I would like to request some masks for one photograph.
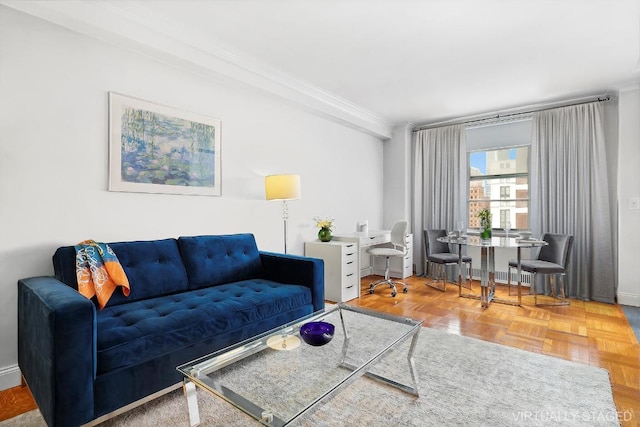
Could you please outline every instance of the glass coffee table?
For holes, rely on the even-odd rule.
[[[284,426],[330,399],[343,388],[363,375],[369,376],[413,395],[418,395],[418,384],[414,369],[413,354],[422,322],[351,306],[340,303],[245,341],[177,367],[184,376],[184,389],[189,408],[190,426],[201,423],[196,396],[196,386],[223,399],[265,425],[272,426]],[[321,320],[335,325],[334,339],[322,346],[312,346],[301,340],[299,333],[300,327],[308,322]],[[407,367],[398,366],[385,367],[383,363],[374,368],[385,356],[394,350],[406,351]],[[404,371],[404,380],[392,379],[397,371]]]

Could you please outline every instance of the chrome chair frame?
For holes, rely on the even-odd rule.
[[[396,285],[402,285],[403,288],[402,293],[408,293],[408,286],[403,282],[391,279],[390,276],[390,257],[402,257],[406,256],[408,249],[407,237],[408,225],[408,221],[397,221],[393,226],[391,230],[391,236],[390,241],[394,248],[371,248],[366,251],[373,256],[385,256],[385,274],[384,279],[373,282],[369,285],[369,293],[374,294],[376,286],[385,285],[389,286],[392,290],[391,296],[394,297],[397,295],[397,290]]]
[[[425,277],[431,273],[431,266],[437,263],[437,270],[434,281],[424,283],[428,286],[441,291],[446,291],[446,267],[452,265],[459,266],[459,255],[451,252],[448,244],[439,242],[436,240],[447,235],[446,230],[440,229],[432,229],[430,230],[423,230],[423,237],[425,253]],[[463,256],[463,263],[467,265],[468,269],[468,281],[464,281],[469,284],[463,287],[471,290],[472,274],[472,258],[469,256]],[[439,252],[431,253],[431,248],[435,246]],[[437,286],[442,278],[442,287]],[[445,267],[443,272],[442,266]]]
[[[536,259],[521,260],[521,270],[531,273],[531,279],[530,292],[522,295],[533,295],[535,306],[562,306],[569,305],[570,301],[566,296],[564,279],[567,272],[567,267],[570,257],[573,244],[573,235],[546,233],[540,238],[549,244],[542,247]],[[537,275],[542,275],[549,278],[551,292],[551,296],[556,302],[544,302],[538,303],[538,296],[536,284],[536,279]],[[508,287],[510,296],[512,287],[511,280],[511,268],[517,268],[517,260],[511,260],[508,264]],[[560,285],[559,292],[556,290],[557,286],[556,280],[553,279],[558,275]]]

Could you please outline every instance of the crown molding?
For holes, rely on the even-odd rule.
[[[199,74],[252,87],[276,96],[305,110],[330,120],[382,139],[391,138],[393,125],[383,118],[350,102],[301,80],[295,78],[246,56],[241,55],[209,40],[200,44],[204,49],[183,38],[172,25],[165,25],[159,17],[153,17],[146,8],[144,13],[134,13],[135,7],[130,3],[125,7],[118,7],[106,2],[73,0],[65,1],[40,1],[0,0],[0,4],[125,49],[137,51],[162,61]]]
[[[625,82],[625,83],[618,86],[618,92],[622,92],[633,91],[640,89],[640,77],[638,80]]]

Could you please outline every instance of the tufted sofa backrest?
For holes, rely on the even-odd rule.
[[[259,252],[253,234],[244,234],[183,237],[178,238],[178,244],[187,273],[190,288],[195,289],[261,277],[263,273],[262,265]]]
[[[189,289],[188,278],[181,258],[176,239],[165,239],[161,240],[108,243],[116,255],[126,274],[130,284],[130,295],[126,298],[120,290],[116,290],[108,302],[107,307],[118,305],[124,303],[175,293]],[[54,273],[57,279],[76,289],[78,289],[75,266],[75,250],[74,245],[58,248],[53,257]]]
[[[235,234],[185,237],[148,241],[139,241],[108,243],[115,253],[126,274],[130,284],[130,294],[127,298],[117,289],[106,306],[109,307],[129,302],[171,294],[191,289],[195,289],[259,277],[263,275],[262,264],[254,236],[250,234]],[[75,265],[75,246],[65,246],[57,249],[53,257],[55,278],[78,290]]]

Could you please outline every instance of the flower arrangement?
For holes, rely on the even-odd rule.
[[[481,226],[481,239],[491,239],[492,215],[489,209],[485,208],[479,211],[477,216],[480,218]]]
[[[335,220],[334,218],[330,218],[322,219],[318,217],[313,217],[314,221],[316,222],[316,226],[321,229],[326,229],[330,230],[334,228],[335,227],[333,223]]]
[[[314,221],[316,222],[316,226],[319,227],[318,237],[320,241],[324,242],[328,242],[332,239],[332,235],[331,231],[334,227],[334,218],[328,218],[322,219],[318,217],[313,217]]]
[[[490,225],[491,223],[492,215],[489,209],[485,208],[480,211],[479,211],[477,216],[480,218],[481,222]]]

